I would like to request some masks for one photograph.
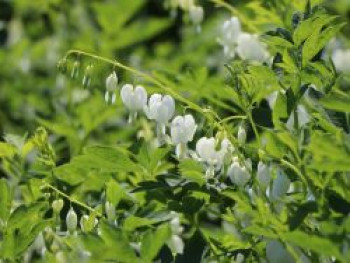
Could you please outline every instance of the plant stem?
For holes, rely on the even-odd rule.
[[[258,141],[258,145],[260,149],[261,147],[261,143],[260,136],[258,132],[257,128],[253,119],[252,116],[251,112],[249,112],[248,111],[247,116],[250,122],[255,135],[256,139]]]
[[[47,184],[46,182],[45,187],[49,188],[54,191],[58,194],[69,200],[69,201],[78,205],[86,209],[92,213],[95,213],[97,216],[102,217],[103,217],[103,215],[87,205],[79,201],[72,198],[68,195],[61,191],[55,187],[48,183]]]

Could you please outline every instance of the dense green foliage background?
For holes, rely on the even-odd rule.
[[[35,0],[0,1],[0,262],[230,262],[350,262],[350,115],[350,71],[340,70],[332,59],[335,49],[350,49],[350,2],[346,0],[312,1],[296,0],[196,1],[204,10],[204,21],[199,25],[192,24],[188,9],[171,8],[171,1],[149,0]],[[195,137],[188,147],[194,151],[198,138],[216,136],[219,142],[226,136],[235,148],[233,154],[241,164],[251,159],[250,177],[243,187],[228,178],[227,173],[231,163],[226,163],[211,179],[205,176],[205,166],[195,158],[178,159],[171,144],[155,147],[155,124],[142,114],[132,123],[128,123],[128,113],[119,96],[120,88],[125,82],[144,86],[148,92],[172,95],[176,101],[176,115],[192,114],[198,126]],[[226,56],[220,43],[223,23],[232,16],[239,17],[243,31],[259,35],[271,58],[263,63]],[[106,78],[112,71],[116,71],[120,82],[115,105],[104,101]],[[71,233],[67,232],[66,215],[73,207],[79,221],[86,214],[86,222]],[[258,161],[269,165],[269,181],[265,186],[258,177]],[[170,240],[175,236],[180,237],[185,246],[182,254],[176,254]],[[56,214],[52,206],[55,200],[63,200],[63,209]],[[237,133],[242,126],[247,134],[246,142],[240,143]],[[108,213],[107,202],[116,210],[112,218]],[[275,102],[271,107],[270,96],[275,93]],[[181,227],[174,222],[175,217],[180,219]]]

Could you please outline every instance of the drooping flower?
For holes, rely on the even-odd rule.
[[[224,53],[226,57],[232,58],[235,56],[236,52],[237,41],[239,36],[241,33],[241,25],[239,20],[237,17],[233,17],[226,21],[225,21],[222,27],[222,35],[219,41],[224,48]]]
[[[204,11],[202,7],[200,6],[194,6],[194,5],[189,8],[189,15],[190,19],[194,25],[196,25],[198,34],[201,30],[201,28],[200,24],[202,23],[204,16]]]
[[[265,188],[269,185],[270,181],[270,167],[266,164],[261,161],[259,161],[257,171],[257,179],[261,186]]]
[[[249,169],[251,169],[251,164],[250,160],[247,160],[244,165],[240,165],[238,158],[234,157],[236,158],[233,158],[233,161],[227,172],[227,176],[230,178],[231,182],[241,187],[248,183],[250,179],[251,175]]]
[[[336,69],[341,72],[350,73],[350,62],[349,64],[350,58],[350,49],[346,50],[342,49],[337,49],[333,52],[332,59]]]
[[[246,60],[250,60],[262,62],[266,61],[268,59],[269,55],[265,47],[259,40],[257,35],[254,35],[246,33],[242,33],[238,36],[237,43],[237,53],[240,57],[242,59]]]
[[[272,186],[272,191],[270,195],[271,200],[277,200],[285,195],[288,191],[290,185],[290,181],[286,174],[280,170],[278,170],[276,179],[274,179]]]
[[[147,102],[147,93],[143,86],[137,85],[134,89],[133,85],[129,84],[125,84],[122,88],[120,94],[121,94],[121,98],[124,104],[130,112],[129,121],[130,123],[135,117],[136,119],[137,113],[138,111],[142,111],[145,106]]]
[[[105,101],[108,103],[111,99],[111,103],[114,103],[116,99],[116,95],[115,92],[118,86],[118,78],[115,72],[112,72],[106,79],[106,81],[105,86],[106,84]]]
[[[187,147],[187,143],[193,140],[193,137],[197,128],[197,126],[194,119],[192,115],[188,114],[189,115],[181,116],[176,116],[172,121],[170,129],[171,137],[172,141],[176,146],[176,153],[179,159],[185,156],[186,156]]]
[[[62,199],[56,199],[58,200],[54,200],[52,204],[52,207],[55,214],[58,215],[61,211],[63,207],[64,203]]]
[[[67,214],[66,219],[67,230],[71,233],[75,231],[77,227],[77,215],[72,207],[71,207]]]
[[[153,94],[150,98],[147,105],[144,107],[144,111],[146,115],[149,119],[154,120],[157,122],[157,136],[160,144],[164,143],[166,124],[167,126],[167,124],[174,114],[175,110],[175,102],[173,98],[171,96],[167,95],[163,96],[159,94]]]
[[[180,236],[176,235],[172,235],[170,239],[167,243],[171,251],[176,254],[183,254],[184,248],[184,243]]]
[[[207,173],[206,171],[206,176],[209,177],[213,176],[215,172],[215,169],[219,170],[222,166],[226,155],[230,150],[231,142],[230,144],[229,140],[225,139],[221,141],[220,149],[217,149],[217,140],[213,137],[209,138],[205,137],[201,137],[197,142],[196,147],[196,151],[199,156],[199,160],[207,164],[208,166]]]

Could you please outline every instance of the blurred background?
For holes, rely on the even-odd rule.
[[[201,33],[189,20],[188,14],[182,10],[172,8],[172,1],[152,0],[49,0],[0,0],[0,134],[12,133],[23,136],[41,125],[52,131],[55,135],[52,139],[62,161],[79,152],[84,145],[97,139],[99,143],[112,143],[134,135],[140,127],[129,126],[125,127],[121,116],[125,113],[118,100],[116,105],[111,106],[106,104],[103,99],[105,79],[113,69],[105,65],[97,64],[89,87],[83,87],[82,82],[84,67],[82,66],[78,77],[74,80],[58,72],[56,64],[69,49],[78,49],[109,58],[114,58],[130,66],[146,72],[155,71],[179,83],[178,90],[193,100],[203,100],[217,110],[229,115],[229,108],[219,100],[224,101],[226,94],[211,88],[223,82],[222,74],[225,61],[222,49],[217,40],[220,36],[222,22],[231,16],[230,12],[222,8],[216,9],[212,1],[197,1],[205,9],[205,19],[201,26]],[[291,22],[287,20],[291,13],[304,7],[305,1],[266,1],[228,1],[240,11],[240,15],[247,18],[243,26],[248,31],[254,26],[263,32],[272,26],[290,27]],[[346,0],[312,1],[321,2],[331,13],[337,14],[348,22],[350,18],[350,1]],[[116,70],[121,82],[137,82],[138,78]],[[342,46],[349,47],[345,36],[350,34],[350,27],[346,26],[339,37]],[[277,3],[282,12],[276,12]],[[141,122],[136,125],[148,125]],[[198,83],[194,80],[198,75]],[[155,87],[149,86],[150,91]],[[190,88],[197,85],[197,89]]]

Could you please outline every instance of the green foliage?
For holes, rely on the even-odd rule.
[[[0,125],[0,262],[214,262],[318,262],[350,262],[350,135],[350,82],[345,51],[339,59],[334,53],[349,46],[349,5],[343,0],[290,1],[286,0],[241,1],[194,1],[197,8],[204,10],[203,22],[195,23],[201,16],[182,1],[149,1],[141,0],[65,1],[61,0],[41,1],[6,1],[0,12]],[[174,116],[165,122],[131,109],[127,102],[140,103],[142,94],[129,92],[129,100],[119,94],[125,83],[144,86],[149,98],[154,93],[172,96],[175,101]],[[233,29],[222,25],[232,14],[241,22],[241,33],[252,38],[250,43],[229,42]],[[190,125],[183,130],[173,117],[191,115],[195,120],[193,137],[188,140]],[[240,50],[246,48],[248,55],[255,55],[260,46],[266,53],[266,60],[245,59]],[[75,231],[67,231],[67,211],[74,211],[78,223]],[[106,79],[113,71],[119,79],[116,90],[106,90]],[[149,108],[156,107],[155,115],[167,115],[170,105],[152,104],[149,99]],[[63,206],[58,211],[54,204]]]

